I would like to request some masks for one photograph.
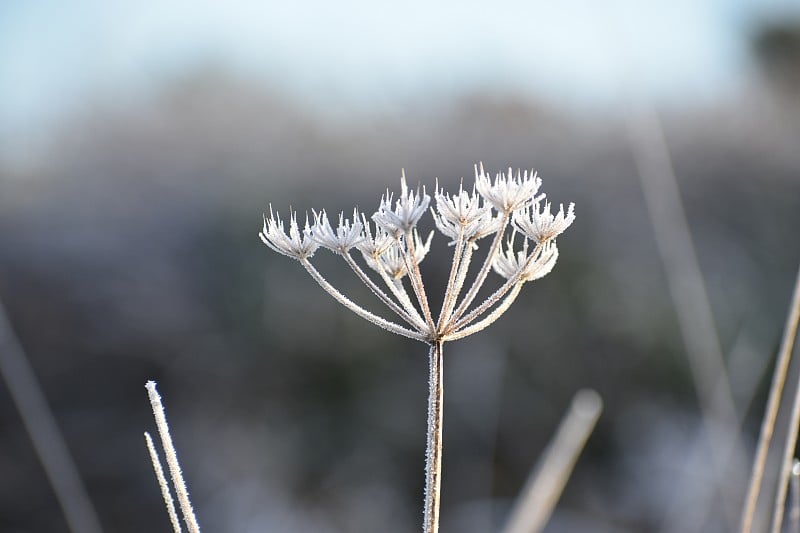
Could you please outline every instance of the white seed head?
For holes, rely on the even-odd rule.
[[[395,203],[394,209],[392,209],[392,195],[388,192],[381,200],[378,210],[373,216],[373,220],[387,232],[397,237],[404,235],[412,230],[429,205],[430,197],[425,192],[424,187],[421,195],[407,187],[404,172],[401,178],[401,193],[399,198]]]
[[[481,197],[473,191],[470,195],[460,187],[458,194],[452,196],[438,190],[438,183],[435,196],[436,202],[436,210],[430,209],[437,228],[445,235],[451,238],[450,245],[454,245],[461,233],[463,239],[473,242],[487,235],[492,234],[499,230],[499,219],[496,220],[491,211],[491,206],[481,202]]]
[[[558,250],[554,241],[550,241],[535,250],[536,257],[530,257],[527,239],[523,239],[522,249],[516,252],[514,248],[516,233],[514,231],[506,243],[506,248],[495,259],[492,265],[495,271],[504,278],[509,279],[519,276],[519,280],[530,281],[542,278],[553,269],[558,257]]]
[[[296,219],[296,212],[290,211],[289,230],[288,236],[284,229],[284,224],[279,215],[273,212],[271,205],[269,219],[264,214],[264,223],[260,237],[263,242],[274,251],[298,260],[310,258],[318,248],[318,243],[311,236],[311,231],[307,216],[304,229],[302,233]]]
[[[544,195],[537,197],[536,195],[541,184],[541,180],[533,170],[523,172],[518,170],[515,177],[511,168],[508,169],[508,174],[502,173],[497,174],[493,183],[481,164],[475,167],[476,181],[476,187],[479,193],[501,213],[510,213],[544,197]]]
[[[565,215],[562,204],[557,215],[551,215],[551,205],[548,201],[544,203],[544,207],[540,212],[540,202],[536,201],[533,205],[527,206],[513,214],[513,224],[518,230],[537,243],[542,243],[555,238],[568,228],[575,219],[574,208],[574,203],[570,203]]]
[[[380,226],[376,224],[375,233],[373,234],[369,222],[364,214],[361,214],[363,231],[361,240],[355,245],[367,260],[375,260],[395,244],[396,240],[394,236],[389,234]]]
[[[395,240],[393,244],[383,253],[375,259],[365,256],[370,267],[379,272],[383,270],[391,279],[400,279],[405,276],[408,272],[406,261],[406,247],[403,240]],[[414,260],[418,266],[423,261],[430,249],[430,245],[432,240],[433,232],[431,231],[425,241],[422,240],[416,228],[412,233],[412,237],[414,240]]]
[[[362,234],[362,223],[359,219],[359,212],[354,208],[352,222],[348,219],[344,219],[344,213],[340,213],[338,226],[336,230],[333,229],[324,210],[320,213],[314,212],[315,223],[311,228],[311,238],[315,240],[318,244],[335,252],[340,253],[345,253],[358,244],[364,238]]]

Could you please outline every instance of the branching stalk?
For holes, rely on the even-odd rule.
[[[453,333],[442,337],[446,341],[451,341],[460,339],[480,331],[489,326],[502,316],[514,302],[520,291],[525,281],[518,281],[500,304],[490,313],[480,321],[470,326],[458,329]]]
[[[453,315],[453,319],[457,320],[466,310],[473,301],[484,282],[491,268],[491,265],[500,249],[501,242],[511,218],[511,213],[504,213],[500,227],[495,235],[489,251],[480,270],[479,271],[475,280],[462,301],[458,306]]]
[[[424,331],[425,322],[417,322],[414,317],[407,311],[398,305],[373,282],[355,261],[349,253],[343,253],[342,255],[346,262],[363,283],[387,306],[410,325],[419,331]]]
[[[406,243],[405,258],[408,275],[416,294],[423,312],[425,320],[431,333],[435,332],[435,327],[421,275],[416,257],[414,240],[412,234],[409,230],[405,237]]]
[[[455,291],[455,286],[460,270],[460,266],[462,258],[462,252],[464,245],[464,228],[462,224],[459,230],[459,234],[455,246],[452,263],[445,294],[437,326],[437,331],[441,331],[443,326],[448,319],[451,309],[454,305],[456,296]]]
[[[307,259],[301,259],[301,263],[320,286],[340,303],[358,315],[376,325],[394,333],[417,340],[425,341],[426,337],[422,334],[403,327],[380,317],[364,309],[350,300],[331,285],[322,276]]]

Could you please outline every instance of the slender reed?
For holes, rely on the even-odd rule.
[[[798,327],[800,320],[800,269],[799,267],[789,309],[776,365],[773,376],[765,413],[763,418],[758,442],[747,493],[742,512],[740,527],[740,533],[751,533],[756,507],[761,488],[768,451],[774,431],[781,399],[787,375]]]
[[[626,124],[648,214],[653,227],[656,245],[664,268],[680,331],[686,350],[690,371],[697,395],[710,448],[715,450],[711,461],[716,480],[716,489],[722,493],[727,490],[724,482],[731,458],[737,454],[738,444],[730,439],[729,435],[738,431],[737,414],[710,302],[692,238],[670,154],[659,118],[654,108],[644,101],[634,101],[626,116]],[[735,527],[738,512],[725,505],[725,518],[731,528]]]
[[[401,192],[397,200],[387,191],[372,218],[374,230],[365,214],[354,211],[352,220],[340,215],[338,226],[334,229],[325,212],[314,212],[314,224],[307,221],[302,231],[295,213],[290,213],[287,233],[283,220],[270,209],[270,217],[265,216],[260,238],[272,250],[297,260],[320,286],[341,304],[363,318],[388,331],[429,344],[429,380],[426,479],[423,532],[438,532],[441,483],[443,400],[443,349],[445,342],[459,339],[488,327],[509,308],[526,282],[541,278],[551,271],[558,257],[556,238],[571,225],[575,218],[573,205],[554,214],[544,195],[537,195],[541,182],[534,172],[498,173],[493,182],[480,165],[475,167],[475,186],[471,194],[462,189],[453,196],[437,189],[435,193],[436,208],[431,210],[437,229],[452,240],[454,254],[439,316],[433,317],[420,267],[430,247],[431,236],[423,241],[415,227],[428,208],[431,198],[424,192],[409,190],[403,173],[401,180]],[[354,273],[403,323],[399,324],[375,314],[348,298],[326,280],[310,261],[320,246],[341,255]],[[459,301],[478,240],[494,235],[483,263],[466,294]],[[469,310],[492,269],[507,281],[483,302]],[[366,265],[377,273],[392,294],[384,293],[349,253],[354,248],[359,250]],[[514,230],[503,249],[503,238],[511,224]],[[406,278],[417,303],[412,301],[403,283]],[[514,246],[517,235],[522,245]]]
[[[531,473],[513,509],[503,533],[535,533],[541,531],[547,523],[576,462],[602,411],[602,400],[594,390],[584,389],[576,394],[554,437],[536,467]]]
[[[175,509],[174,502],[168,482],[164,473],[160,458],[153,442],[152,438],[148,432],[144,432],[146,443],[154,470],[170,520],[174,533],[181,533],[181,529],[180,522]]]
[[[54,491],[70,531],[74,533],[101,533],[102,529],[98,516],[50,408],[37,378],[19,341],[13,331],[2,303],[0,303],[0,371],[48,479]]]
[[[153,411],[154,416],[170,473],[181,511],[189,533],[199,533],[200,529],[194,513],[173,442],[170,433],[164,408],[154,381],[147,381],[146,387]],[[161,467],[158,456],[151,453],[151,457],[154,461],[154,470],[158,471]]]
[[[789,514],[790,526],[790,533],[800,533],[800,461],[796,457],[792,463],[790,482],[790,491],[791,505]]]

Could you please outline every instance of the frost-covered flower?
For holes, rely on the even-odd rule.
[[[383,271],[392,279],[400,279],[405,276],[408,272],[406,261],[406,249],[405,244],[402,240],[398,240],[376,259],[367,258],[368,265],[378,272]],[[415,228],[412,233],[412,237],[414,240],[414,254],[413,258],[417,265],[423,261],[430,249],[430,245],[432,240],[433,232],[431,231],[424,242]]]
[[[544,195],[536,196],[542,180],[532,171],[522,173],[519,169],[515,177],[511,168],[507,169],[509,174],[497,173],[493,184],[490,178],[485,172],[482,165],[475,167],[476,179],[476,187],[479,193],[500,212],[507,214],[541,199]]]
[[[481,202],[481,197],[473,191],[470,195],[460,187],[458,194],[452,196],[438,190],[438,184],[435,196],[436,202],[436,210],[430,209],[437,228],[444,234],[452,239],[450,245],[455,244],[461,234],[463,239],[473,242],[487,235],[492,234],[499,230],[499,220],[493,214],[490,206]]]
[[[425,192],[424,187],[421,195],[407,187],[404,173],[401,177],[401,193],[399,198],[395,203],[394,209],[392,209],[392,195],[387,191],[386,195],[382,197],[378,211],[372,216],[373,220],[387,232],[397,237],[404,235],[412,230],[429,205],[430,197]]]
[[[528,240],[524,239],[522,250],[514,251],[514,242],[516,233],[515,231],[506,243],[506,249],[495,258],[492,265],[495,271],[504,278],[510,279],[519,274],[522,281],[531,281],[542,278],[552,270],[558,258],[558,250],[554,241],[547,242],[536,251],[537,257],[531,258],[528,252]]]
[[[574,208],[574,203],[570,203],[566,215],[561,204],[559,211],[556,215],[551,215],[551,206],[550,202],[545,202],[543,210],[540,211],[539,200],[532,205],[528,206],[513,214],[513,224],[518,230],[537,243],[541,243],[555,238],[570,226],[575,219]]]
[[[395,237],[386,232],[382,227],[376,225],[374,236],[369,223],[364,214],[361,214],[363,231],[361,240],[355,245],[367,260],[375,260],[397,242]]]
[[[302,233],[296,219],[296,212],[290,212],[289,231],[288,236],[284,229],[284,224],[279,215],[273,212],[270,205],[270,218],[264,217],[264,223],[262,231],[259,235],[262,241],[269,247],[275,251],[298,260],[303,260],[311,257],[318,248],[318,244],[310,235],[311,231],[307,216],[304,229]]]
[[[315,223],[311,228],[310,235],[318,244],[335,252],[340,253],[345,253],[358,244],[364,238],[362,235],[362,226],[357,209],[354,209],[352,222],[348,219],[344,219],[344,213],[340,213],[338,226],[336,230],[333,229],[324,210],[320,213],[314,212]]]

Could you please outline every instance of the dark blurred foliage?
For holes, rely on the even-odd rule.
[[[789,92],[796,98],[800,93],[800,23],[793,19],[789,19],[761,26],[754,39],[754,48],[765,73],[780,89]]]
[[[497,528],[577,390],[593,386],[605,400],[605,410],[548,531],[651,531],[673,527],[688,494],[707,481],[696,467],[703,457],[689,452],[701,419],[623,121],[614,113],[571,115],[521,97],[472,94],[445,104],[410,103],[400,114],[323,120],[288,98],[225,72],[210,70],[180,79],[149,99],[118,106],[109,101],[70,119],[32,165],[0,168],[0,295],[109,532],[167,531],[168,525],[141,435],[153,426],[143,385],[148,378],[159,382],[201,523],[206,531],[414,531],[421,518],[426,397],[426,348],[377,329],[339,307],[294,262],[265,248],[257,236],[266,209],[374,210],[384,189],[398,189],[400,171],[432,190],[435,176],[448,191],[472,181],[472,164],[482,160],[488,169],[536,167],[553,202],[576,201],[578,221],[560,240],[561,259],[551,275],[527,287],[508,314],[485,333],[446,346],[446,385],[443,531],[486,532]],[[770,96],[756,86],[739,100],[689,112],[674,109],[661,115],[724,351],[746,362],[732,378],[762,382],[748,414],[745,433],[754,439],[764,399],[768,361],[776,350],[800,253],[800,101]],[[0,388],[0,531],[66,531],[54,497],[5,388]],[[331,282],[358,301],[370,303],[371,296],[340,261],[322,251],[316,261]],[[422,270],[432,296],[441,293],[449,268],[449,249],[439,234]],[[757,50],[780,63],[786,41],[796,48],[796,31],[761,36]],[[699,532],[719,530],[719,512],[712,504],[709,521],[694,524]]]

